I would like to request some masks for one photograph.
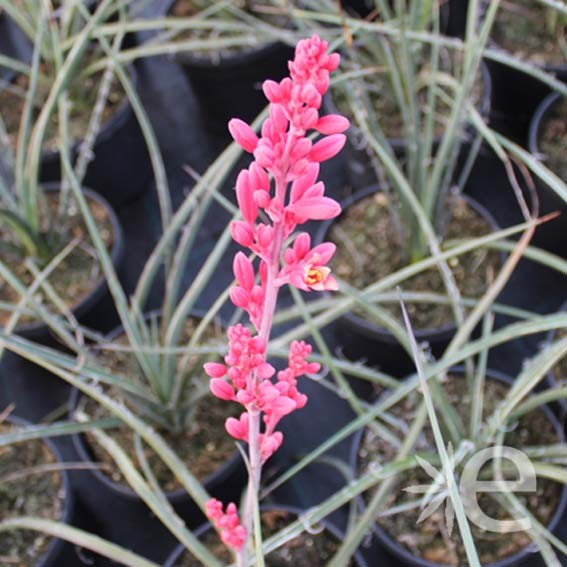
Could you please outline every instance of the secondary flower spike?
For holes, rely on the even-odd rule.
[[[250,166],[239,173],[236,184],[236,198],[242,219],[231,223],[231,234],[234,240],[249,252],[237,252],[233,262],[235,284],[230,291],[230,298],[235,306],[246,311],[255,332],[240,324],[228,328],[229,350],[223,363],[205,363],[205,371],[211,378],[210,387],[213,395],[223,400],[239,403],[244,408],[239,418],[228,418],[225,429],[233,438],[248,444],[249,483],[242,525],[232,504],[224,515],[221,502],[212,499],[207,505],[207,515],[219,531],[224,542],[236,552],[238,567],[247,566],[247,539],[252,526],[254,495],[258,493],[262,466],[283,443],[283,434],[276,428],[283,417],[305,406],[308,398],[297,389],[298,377],[319,372],[319,364],[307,360],[313,349],[305,341],[291,343],[287,368],[278,372],[267,361],[266,354],[280,286],[290,285],[307,292],[338,289],[328,264],[336,249],[332,243],[322,243],[312,248],[309,235],[305,232],[295,233],[297,227],[313,220],[325,220],[338,216],[342,210],[336,201],[326,196],[324,183],[318,180],[319,164],[335,156],[345,144],[345,132],[350,122],[341,115],[320,116],[322,99],[329,86],[330,74],[339,66],[340,56],[335,53],[327,54],[328,43],[315,36],[299,41],[296,47],[294,60],[289,62],[289,76],[280,81],[266,80],[262,88],[269,103],[269,113],[258,136],[249,125],[237,118],[230,120],[228,127],[233,139],[255,158]]]

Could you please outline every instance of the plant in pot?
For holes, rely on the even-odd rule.
[[[471,30],[470,48],[463,52],[459,74],[453,76],[442,71],[442,52],[436,44],[423,48],[413,38],[413,34],[403,26],[391,28],[396,41],[377,40],[368,27],[359,33],[361,44],[388,56],[389,66],[382,71],[392,78],[394,96],[380,114],[374,106],[381,97],[368,91],[364,82],[352,77],[349,71],[337,79],[369,153],[363,159],[366,170],[371,162],[380,183],[355,194],[344,202],[343,215],[321,227],[317,240],[331,239],[338,247],[332,266],[348,293],[356,293],[390,275],[408,269],[429,257],[447,249],[455,239],[477,238],[497,230],[489,213],[462,193],[466,179],[472,168],[482,141],[479,133],[467,149],[467,155],[456,174],[467,121],[482,129],[483,122],[471,96],[478,78],[481,50],[486,37],[486,26],[477,37],[475,30]],[[422,271],[404,283],[404,291],[422,300],[407,299],[408,308],[415,318],[418,340],[427,342],[434,357],[441,354],[463,318],[462,302],[481,297],[487,289],[487,272],[497,273],[503,260],[498,253],[480,248]],[[411,358],[400,344],[400,332],[391,332],[400,318],[396,306],[366,302],[340,320],[337,329],[345,354],[350,358],[379,362],[384,371],[401,377],[411,369]],[[412,62],[423,49],[428,62],[426,74]],[[397,134],[386,131],[392,123]],[[363,76],[369,70],[363,66],[359,71]],[[396,66],[394,56],[403,64]],[[436,109],[445,110],[437,116]]]
[[[554,93],[547,96],[537,108],[530,125],[528,140],[528,149],[533,156],[544,164],[546,168],[563,182],[567,182],[567,170],[562,159],[563,151],[567,142],[567,131],[565,127],[567,108],[567,99],[559,93]],[[561,212],[560,217],[552,223],[542,229],[537,235],[534,243],[544,249],[564,257],[567,253],[561,241],[557,236],[563,232],[565,225],[565,217],[567,210],[564,199],[553,188],[552,184],[539,180],[537,185],[541,211],[545,213],[557,211]]]
[[[48,35],[48,14],[42,11],[37,15],[38,27],[25,101],[19,120],[17,146],[14,154],[3,130],[0,179],[0,230],[2,234],[2,245],[0,250],[2,327],[44,342],[49,339],[47,320],[57,327],[57,335],[64,343],[75,342],[68,326],[93,313],[93,309],[103,296],[106,288],[100,263],[92,248],[96,240],[110,253],[110,261],[118,264],[122,249],[122,234],[117,218],[107,202],[94,192],[82,190],[75,174],[71,168],[68,142],[69,122],[65,87],[88,44],[91,25],[81,31],[72,50],[64,57],[55,35]],[[66,175],[62,183],[41,185],[39,171],[43,145],[52,115],[57,111],[59,115],[59,153]],[[42,45],[52,40],[52,50],[57,54],[58,75],[39,114],[35,113],[36,96],[42,77],[40,72]],[[105,320],[98,315],[92,322]]]
[[[562,461],[567,447],[563,427],[545,403],[566,396],[560,388],[537,392],[538,384],[544,380],[546,372],[567,352],[567,342],[563,339],[556,341],[530,361],[515,379],[487,369],[488,351],[492,338],[489,323],[478,345],[478,364],[467,367],[449,367],[443,359],[436,365],[426,364],[414,338],[410,337],[419,375],[408,378],[391,403],[384,397],[391,418],[398,421],[398,442],[392,443],[367,430],[361,430],[353,445],[352,463],[357,471],[377,470],[410,454],[416,455],[411,466],[359,500],[362,512],[359,530],[371,529],[378,542],[399,564],[429,567],[440,565],[489,565],[508,566],[531,565],[534,551],[539,551],[546,565],[560,565],[553,547],[565,554],[565,545],[551,534],[559,527],[567,504],[566,476]],[[477,481],[492,482],[494,489],[481,490]],[[441,385],[442,397],[437,397],[434,385]],[[456,516],[459,532],[451,527]],[[409,317],[404,313],[410,334]]]
[[[52,521],[68,524],[73,520],[74,510],[74,501],[67,472],[57,448],[46,438],[32,438],[25,441],[16,441],[17,437],[29,428],[29,424],[11,415],[9,407],[0,414],[0,493],[0,521],[8,525],[15,516],[35,516],[39,523]],[[0,560],[3,565],[16,565],[20,567],[54,567],[62,564],[65,558],[65,542],[41,532],[23,531],[0,531]]]
[[[565,34],[567,18],[567,7],[564,2],[552,2],[521,0],[512,2],[501,1],[491,34],[492,47],[503,50],[519,62],[528,63],[537,70],[544,71],[563,81],[567,79],[566,44]],[[522,143],[526,137],[524,133],[538,104],[550,92],[551,88],[525,69],[518,69],[505,62],[489,60],[488,63],[493,82],[493,105],[494,117],[503,129],[519,136]]]
[[[135,93],[138,81],[134,66],[118,71],[108,60],[110,56],[105,44],[110,42],[116,52],[132,43],[130,37],[116,24],[115,35],[96,40],[90,39],[79,49],[80,53],[65,78],[66,119],[62,117],[61,111],[51,113],[43,139],[40,169],[40,179],[44,182],[59,182],[65,174],[59,151],[59,121],[66,120],[67,141],[76,172],[81,182],[102,194],[115,207],[136,196],[146,187],[150,169],[144,131],[139,124],[140,105]],[[127,26],[128,16],[115,0],[111,0],[103,5],[83,0],[77,3],[62,3],[49,8],[50,25],[42,35],[42,40],[37,42],[42,2],[37,1],[16,3],[3,2],[8,13],[35,50],[40,52],[40,62],[36,78],[31,116],[32,121],[37,119],[50,95],[66,57],[71,54],[85,29],[105,23],[118,14],[120,25]],[[0,106],[5,132],[5,140],[13,152],[19,146],[19,128],[30,83],[29,67],[23,67],[0,91]]]
[[[176,58],[184,72],[197,98],[206,126],[213,131],[225,134],[228,120],[237,115],[248,121],[253,120],[266,104],[260,86],[266,75],[278,81],[286,75],[288,59],[293,55],[293,48],[282,41],[289,38],[291,29],[290,4],[279,0],[262,1],[250,0],[220,3],[207,0],[169,0],[168,14],[180,23],[186,21],[188,26],[174,34],[175,41],[180,47],[187,42],[187,48],[177,52]],[[164,37],[171,37],[173,30]]]

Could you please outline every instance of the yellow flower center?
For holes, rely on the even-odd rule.
[[[305,279],[305,282],[309,285],[314,285],[323,281],[325,276],[322,270],[318,268],[311,267],[307,272]]]

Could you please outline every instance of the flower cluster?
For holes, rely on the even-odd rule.
[[[206,513],[208,517],[220,533],[221,540],[229,547],[236,550],[241,549],[246,540],[246,530],[240,523],[237,510],[234,503],[227,504],[226,513],[223,512],[223,506],[221,502],[216,499],[211,499],[206,504]]]
[[[252,489],[257,489],[260,467],[281,445],[284,435],[275,429],[283,417],[305,406],[308,398],[297,390],[297,377],[319,372],[319,364],[307,362],[312,347],[304,342],[295,341],[291,344],[287,368],[277,373],[265,358],[280,286],[288,284],[304,291],[337,290],[337,284],[327,265],[336,249],[332,243],[325,243],[312,247],[309,235],[305,231],[293,237],[297,227],[309,221],[330,219],[341,213],[340,205],[324,194],[324,183],[318,180],[320,163],[335,156],[345,144],[344,132],[349,126],[348,120],[340,115],[319,116],[322,98],[329,86],[329,75],[339,64],[339,54],[326,54],[328,44],[316,35],[297,44],[294,60],[289,63],[290,76],[279,82],[267,80],[262,87],[269,102],[269,116],[262,125],[260,138],[244,121],[235,118],[229,122],[229,130],[237,143],[255,158],[248,168],[240,172],[236,182],[236,196],[242,219],[231,223],[231,233],[234,240],[258,258],[257,270],[247,254],[240,252],[234,257],[233,268],[236,285],[230,289],[230,298],[235,306],[247,312],[256,334],[240,324],[228,329],[229,351],[223,363],[207,363],[204,368],[210,379],[211,392],[218,398],[239,403],[245,408],[239,418],[229,418],[225,426],[230,435],[249,444],[249,466]],[[222,504],[211,501],[209,517],[218,528],[222,519]],[[229,546],[236,550],[238,540],[226,535]],[[243,531],[250,525],[245,513]],[[312,133],[320,135],[320,139],[313,143]]]

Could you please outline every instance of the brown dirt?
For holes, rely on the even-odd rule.
[[[405,138],[409,133],[405,133],[405,126],[403,118],[395,91],[387,73],[383,71],[367,77],[360,82],[368,99],[363,101],[364,109],[371,111],[386,138],[392,140]],[[432,112],[428,102],[429,91],[428,66],[427,62],[429,55],[425,52],[420,52],[424,62],[420,73],[422,77],[418,94],[419,123],[418,127],[423,128],[424,119]],[[442,97],[437,96],[435,100],[434,117],[434,136],[440,136],[444,133],[451,110],[449,105]],[[340,114],[347,116],[351,122],[351,128],[349,133],[351,137],[356,135],[356,122],[348,100],[339,87],[333,91],[334,101]],[[456,78],[460,76],[460,62],[446,52],[440,63],[442,71]],[[479,108],[484,92],[484,83],[480,73],[473,86],[471,98],[475,105]],[[376,66],[376,56],[370,53],[366,54],[363,48],[360,64],[363,68]],[[350,65],[346,59],[344,64],[345,72]],[[452,92],[445,87],[444,89],[452,96]]]
[[[384,193],[378,192],[359,201],[345,211],[338,222],[332,225],[329,239],[337,244],[337,250],[331,264],[333,271],[355,288],[362,289],[404,267],[398,234],[390,216],[387,198]],[[486,269],[490,266],[496,271],[500,265],[500,257],[498,253],[480,249],[452,259],[449,264],[458,288],[463,297],[479,298],[487,289]],[[454,203],[453,212],[445,233],[445,239],[476,237],[492,232],[490,225],[461,198]],[[443,305],[408,303],[406,306],[415,327],[419,329],[438,328],[454,322],[450,306]],[[445,293],[445,288],[438,268],[432,268],[401,283],[402,291]],[[380,306],[401,321],[401,315],[397,303],[386,303]]]
[[[33,516],[57,521],[61,519],[63,508],[62,478],[59,472],[40,472],[33,473],[32,468],[56,463],[55,456],[41,440],[33,440],[0,448],[0,521],[17,516]],[[16,530],[0,533],[0,565],[14,567],[34,567],[52,538],[37,532]],[[6,424],[0,424],[0,435],[13,431],[13,426]]]
[[[562,358],[552,369],[553,376],[556,381],[567,384],[567,357]],[[559,329],[552,340],[555,341],[565,338],[567,335],[567,330]]]
[[[103,275],[85,224],[78,207],[71,202],[63,218],[63,224],[57,238],[65,236],[65,240],[55,245],[54,256],[75,238],[79,239],[79,244],[54,271],[48,279],[49,283],[68,306],[72,310],[94,289],[94,285]],[[17,239],[8,226],[0,223],[0,258],[27,287],[36,279],[24,264],[26,257],[25,252],[21,250]],[[90,208],[98,227],[102,238],[109,250],[114,242],[113,228],[106,209],[99,202],[91,201]],[[47,234],[50,222],[57,218],[59,194],[55,192],[45,192],[45,199],[49,214],[42,214],[42,232]],[[0,277],[0,301],[14,304],[19,301],[19,294],[5,281]],[[0,325],[5,325],[11,316],[9,311],[0,311]],[[37,296],[44,302],[49,302],[44,293],[40,291]],[[30,317],[21,316],[20,323],[30,322]]]
[[[98,91],[102,76],[102,72],[87,77],[79,76],[71,83],[69,91],[69,99],[71,103],[69,115],[69,138],[71,144],[85,138],[90,118],[98,96]],[[18,133],[25,103],[25,98],[29,82],[28,76],[19,74],[15,77],[10,86],[0,90],[0,114],[4,121],[9,141],[14,151],[17,146]],[[45,62],[41,67],[41,81],[38,86],[31,125],[35,123],[51,89],[53,71]],[[103,113],[102,124],[104,125],[118,109],[125,96],[124,92],[119,81],[114,77]],[[58,151],[59,129],[58,111],[53,114],[47,129],[44,148],[53,151]],[[92,56],[81,65],[84,69],[94,60]]]
[[[556,103],[551,106],[541,126],[540,140],[538,140],[539,150],[545,157],[545,162],[547,166],[563,180],[567,180],[567,164],[565,157],[567,150],[567,98],[560,98]]]
[[[266,567],[314,567],[326,564],[338,549],[339,543],[334,536],[324,530],[321,534],[315,535],[303,533],[265,557]],[[295,520],[294,516],[285,511],[278,510],[262,511],[263,538],[266,539],[276,533]],[[216,532],[209,530],[201,539],[208,549],[222,561],[231,562],[232,558],[230,553],[220,540]],[[179,561],[175,563],[175,567],[200,567],[200,563],[186,553]],[[355,563],[351,560],[347,567],[354,567]]]
[[[444,504],[430,517],[418,524],[417,520],[421,512],[419,508],[379,519],[379,524],[388,534],[415,555],[432,561],[454,566],[467,564],[466,555],[457,524],[450,538],[444,530]],[[525,415],[505,438],[504,445],[519,448],[526,446],[543,445],[557,443],[557,434],[543,412],[538,410]],[[472,531],[482,564],[488,564],[518,552],[532,541],[526,533],[519,532],[502,535],[483,531],[471,524]],[[515,493],[525,506],[545,525],[549,522],[558,504],[562,488],[558,483],[538,478],[536,493]],[[392,462],[397,454],[397,449],[383,440],[370,429],[366,428],[359,451],[359,470],[366,470],[371,464]],[[417,500],[421,496],[402,491],[407,486],[431,484],[432,480],[420,467],[399,475],[384,506],[384,511],[403,503]],[[463,378],[449,376],[443,387],[451,404],[468,427],[470,417],[470,397]],[[415,391],[391,409],[391,413],[410,426],[422,396]],[[506,394],[509,387],[490,379],[486,382],[484,418],[491,414]],[[509,519],[505,510],[486,493],[481,493],[478,498],[481,509],[489,516],[496,519]],[[436,452],[431,430],[428,424],[419,439],[415,452]]]
[[[240,406],[234,403],[223,401],[207,393],[187,414],[180,412],[181,417],[172,413],[163,416],[170,421],[185,421],[180,425],[172,426],[171,430],[157,427],[160,433],[183,461],[188,464],[193,474],[201,480],[218,469],[228,460],[235,450],[235,441],[225,432],[224,423],[228,417],[239,415]],[[134,357],[128,352],[101,350],[96,355],[100,364],[113,374],[123,376],[138,382],[143,382],[143,373]],[[181,487],[166,465],[149,447],[144,446],[145,454],[156,477],[164,490],[171,491]],[[104,464],[104,470],[114,482],[125,482],[120,472],[104,449],[97,444],[92,435],[87,435],[89,446],[97,461]],[[137,462],[134,432],[128,428],[111,430],[109,433],[122,447],[134,462]],[[208,356],[204,359],[197,357],[191,361],[185,373],[190,378],[185,398],[191,394],[194,388],[190,380],[208,380],[202,369],[202,363],[212,358]],[[107,411],[91,400],[83,399],[81,405],[86,412],[95,417],[107,417]],[[221,340],[222,330],[213,325],[203,336],[204,341]],[[189,318],[180,344],[187,343],[196,325],[196,320]],[[111,391],[112,397],[128,405],[135,411],[130,400],[126,398],[123,392]],[[123,335],[113,343],[127,345],[127,338]],[[157,404],[152,409],[157,413],[163,414],[163,407]]]
[[[565,17],[561,23],[561,16],[555,25],[551,25],[548,20],[549,16],[554,11],[547,9],[533,0],[506,0],[502,3],[493,27],[492,36],[497,45],[526,61],[541,65],[565,64],[567,44],[565,34]]]

